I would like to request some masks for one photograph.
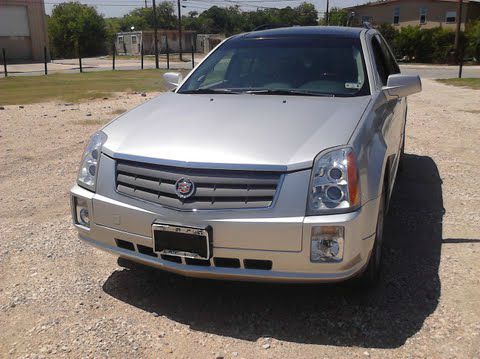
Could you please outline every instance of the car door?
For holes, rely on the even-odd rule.
[[[395,106],[393,116],[393,130],[394,143],[396,146],[396,152],[393,165],[392,163],[390,178],[391,180],[391,189],[393,186],[393,182],[395,181],[398,168],[402,153],[402,149],[405,138],[406,119],[407,111],[407,97],[399,98],[395,101]],[[383,52],[386,59],[389,71],[389,75],[401,73],[400,69],[390,48],[383,37],[381,35],[377,35]]]
[[[382,126],[382,133],[387,146],[388,166],[386,169],[388,171],[389,185],[390,190],[392,189],[398,165],[400,154],[400,150],[403,139],[403,135],[405,123],[405,99],[390,99],[384,98],[380,105],[376,110],[378,116],[383,119]],[[388,46],[380,35],[376,35],[371,38],[372,51],[374,56],[374,66],[377,77],[377,82],[378,90],[387,85],[388,76],[401,72]]]

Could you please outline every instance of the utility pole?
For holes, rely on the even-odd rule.
[[[145,0],[145,8],[148,8],[147,1],[148,0]]]
[[[459,48],[460,36],[462,18],[463,2],[463,0],[459,0],[458,2],[457,13],[457,19],[455,39],[455,49],[458,55]]]
[[[458,77],[460,78],[462,77],[463,63],[463,51],[460,47],[460,36],[461,30],[462,16],[463,4],[463,0],[459,0],[458,2],[457,13],[457,19],[455,38],[455,55],[456,59],[459,63],[460,67],[459,69],[459,73]]]
[[[329,0],[327,0],[326,3],[326,12],[325,17],[326,21],[326,25],[329,26],[330,19],[329,18]]]
[[[158,22],[156,11],[156,0],[152,0],[153,13],[154,19],[154,43],[155,61],[156,69],[159,69],[159,65],[158,48],[158,27],[157,20]]]
[[[182,0],[177,0],[178,12],[178,29],[179,43],[180,61],[183,61],[182,54],[182,35],[181,12],[181,5],[180,1]]]

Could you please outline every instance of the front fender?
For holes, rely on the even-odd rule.
[[[362,195],[362,203],[366,203],[379,197],[384,189],[384,180],[388,175],[390,168],[389,162],[391,162],[388,143],[388,136],[386,135],[390,129],[389,118],[390,114],[389,103],[384,97],[378,96],[369,105],[364,115],[350,141],[357,155]]]

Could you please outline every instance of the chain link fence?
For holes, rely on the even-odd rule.
[[[136,56],[128,55],[117,55],[115,50],[111,54],[104,56],[83,58],[80,54],[77,58],[67,59],[50,59],[47,47],[44,47],[43,62],[20,62],[17,60],[9,59],[9,48],[1,48],[0,61],[1,65],[0,70],[0,76],[42,75],[46,75],[54,73],[70,73],[115,70],[134,70],[153,69],[157,68],[162,69],[170,69],[185,70],[193,68],[197,62],[203,58],[204,54],[197,54],[192,46],[192,52],[179,54],[168,51],[158,54],[158,67],[156,66],[155,55],[144,55],[142,46],[141,54]]]

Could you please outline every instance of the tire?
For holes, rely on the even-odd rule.
[[[405,139],[406,135],[405,132],[403,137],[402,144],[402,145],[399,156],[400,155],[398,167],[398,172],[403,172],[404,170],[404,166],[405,148]]]
[[[371,288],[376,286],[379,282],[381,276],[382,266],[383,234],[384,236],[384,225],[386,206],[386,195],[383,191],[380,201],[377,223],[375,238],[373,248],[369,260],[365,269],[359,279],[362,287]]]

